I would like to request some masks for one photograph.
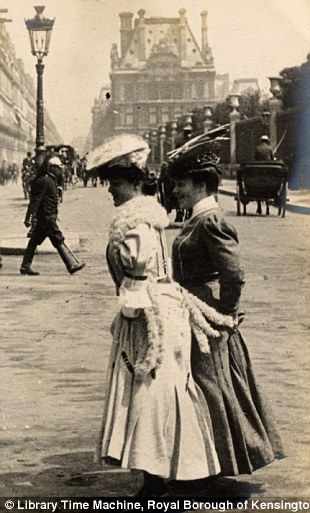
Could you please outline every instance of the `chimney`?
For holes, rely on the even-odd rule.
[[[180,43],[181,57],[181,61],[185,61],[186,59],[186,9],[182,7],[179,11],[180,19]]]
[[[201,12],[202,26],[202,48],[201,46],[202,53],[205,57],[206,54],[206,50],[208,49],[208,32],[207,21],[208,11],[204,10],[206,11]]]
[[[133,14],[129,12],[123,12],[119,14],[121,22],[120,36],[121,40],[121,59],[123,58],[125,54],[129,47],[132,37],[133,31],[132,26],[132,22]]]
[[[145,10],[141,8],[138,12],[139,17],[138,24],[138,38],[139,44],[138,42],[139,53],[138,53],[140,62],[141,61],[145,61]]]

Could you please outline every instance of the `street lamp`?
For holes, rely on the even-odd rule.
[[[240,94],[230,94],[229,97],[230,102],[230,106],[232,110],[230,113],[230,174],[232,179],[236,171],[236,164],[237,166],[236,157],[237,142],[236,133],[236,123],[240,120],[240,115],[237,109],[239,108],[239,102]]]
[[[52,20],[43,17],[43,12],[46,6],[34,6],[36,13],[35,17],[24,21],[29,32],[31,47],[31,51],[33,55],[37,57],[36,72],[37,70],[37,100],[36,105],[37,109],[36,116],[36,161],[38,166],[45,152],[44,143],[44,114],[43,91],[43,72],[44,70],[43,57],[48,54],[52,28],[54,24],[54,19]]]

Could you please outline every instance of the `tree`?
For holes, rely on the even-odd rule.
[[[217,103],[213,111],[213,114],[212,119],[215,125],[223,125],[229,123],[229,115],[231,111],[229,99],[228,97],[224,102]]]
[[[252,118],[262,114],[262,112],[268,109],[268,101],[261,102],[260,97],[260,92],[250,90],[241,95],[239,99],[239,106],[238,110],[240,115],[240,119]],[[230,114],[231,110],[229,97],[227,97],[225,101],[218,103],[215,107],[213,114],[213,119],[215,124],[221,125],[229,123],[230,119]]]
[[[297,100],[296,95],[297,89],[301,75],[301,70],[300,66],[294,66],[296,67],[284,68],[281,72],[280,70],[280,75],[282,78],[280,85],[282,93],[282,102],[285,109],[289,108],[293,108],[295,105]]]

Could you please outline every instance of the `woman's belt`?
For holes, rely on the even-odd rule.
[[[135,281],[146,281],[148,278],[148,276],[144,275],[136,275],[131,273],[126,270],[124,270],[124,276]],[[156,277],[155,276],[155,280],[160,283],[169,283],[172,281],[170,277],[167,275],[160,275]]]
[[[146,275],[135,275],[125,270],[124,272],[124,276],[133,280],[142,281],[148,280]]]

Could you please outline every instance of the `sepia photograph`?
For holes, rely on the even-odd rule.
[[[309,361],[310,297],[310,0],[47,0],[36,6],[32,0],[2,0],[0,4],[0,447],[0,511],[230,511],[310,511]]]

